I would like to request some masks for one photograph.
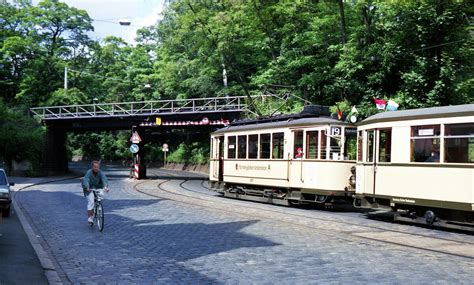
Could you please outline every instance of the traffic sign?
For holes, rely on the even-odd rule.
[[[130,139],[131,142],[135,144],[136,143],[140,143],[142,141],[140,137],[136,131],[135,131]]]
[[[137,153],[139,150],[139,146],[135,144],[132,144],[130,147],[131,154],[132,153]]]
[[[162,147],[162,151],[165,152],[169,151],[168,146],[168,144],[164,143]]]

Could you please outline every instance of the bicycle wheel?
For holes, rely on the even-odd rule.
[[[96,214],[97,226],[98,224],[99,231],[103,231],[104,227],[104,216],[103,207],[101,203],[99,201],[96,205]]]

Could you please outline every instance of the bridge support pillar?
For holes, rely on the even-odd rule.
[[[68,172],[68,162],[66,148],[66,130],[60,128],[56,128],[48,127],[47,129],[45,150],[44,155],[44,169],[47,175],[63,174]]]

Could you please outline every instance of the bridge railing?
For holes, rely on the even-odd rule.
[[[103,103],[79,105],[61,106],[39,107],[31,108],[30,111],[33,115],[43,120],[86,118],[109,117],[118,117],[144,115],[152,115],[180,113],[199,113],[229,111],[243,111],[247,110],[247,96],[236,96],[234,97],[199,98],[191,99],[162,100],[114,103]],[[256,98],[272,97],[272,95],[260,95],[251,97]]]

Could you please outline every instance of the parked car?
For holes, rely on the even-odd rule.
[[[0,208],[3,217],[7,217],[10,215],[11,201],[11,193],[10,186],[14,186],[14,183],[9,183],[8,179],[4,170],[0,168]]]

